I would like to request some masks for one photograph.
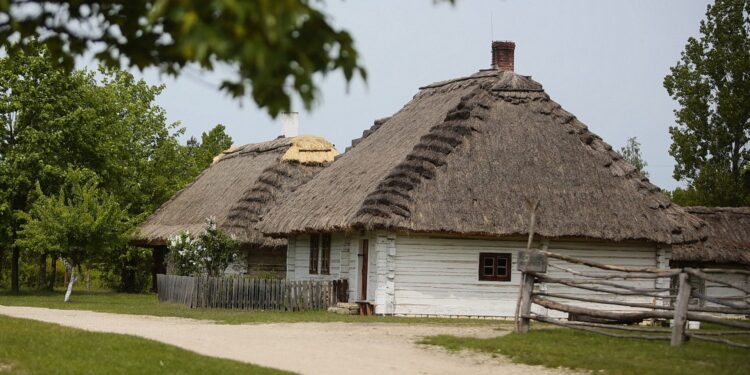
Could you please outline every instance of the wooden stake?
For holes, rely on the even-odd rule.
[[[679,278],[679,289],[677,299],[675,305],[671,341],[671,346],[680,346],[686,341],[687,337],[685,333],[687,321],[687,311],[689,303],[691,291],[691,287],[689,281],[689,275],[686,273],[680,273]]]
[[[520,303],[519,312],[519,316],[516,322],[516,333],[527,333],[529,330],[530,320],[528,317],[531,311],[532,297],[534,282],[534,276],[525,272],[522,273],[521,290],[519,299]]]

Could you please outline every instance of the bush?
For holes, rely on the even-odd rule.
[[[193,275],[206,274],[210,276],[217,276],[222,275],[228,266],[239,259],[239,244],[234,239],[218,228],[215,219],[211,217],[206,219],[204,230],[194,240],[189,232],[185,231],[169,239],[169,259],[178,275]]]

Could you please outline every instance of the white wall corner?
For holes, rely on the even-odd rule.
[[[387,263],[388,242],[388,238],[385,234],[379,233],[376,237],[375,251],[376,261],[376,265],[375,270],[376,274],[375,305],[375,314],[387,314],[386,299],[386,287],[388,270]]]

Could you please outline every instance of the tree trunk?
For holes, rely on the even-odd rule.
[[[86,269],[86,275],[85,277],[86,281],[86,285],[87,291],[89,291],[91,290],[91,286],[90,269],[88,266]]]
[[[74,283],[77,281],[77,275],[75,271],[76,266],[75,264],[71,264],[70,269],[70,281],[69,281],[66,293],[65,292],[64,302],[69,302],[70,300],[70,295],[71,295]]]
[[[57,261],[58,259],[56,255],[52,255],[51,270],[51,277],[49,281],[48,289],[50,290],[54,290],[54,288],[56,281],[56,269]]]
[[[39,289],[42,289],[46,287],[47,281],[47,261],[48,255],[45,253],[40,256],[40,264],[39,279]]]
[[[18,247],[13,244],[12,247],[11,275],[11,291],[14,295],[19,293],[19,265],[20,253]]]

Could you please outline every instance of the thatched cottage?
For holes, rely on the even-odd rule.
[[[286,240],[264,236],[256,227],[259,221],[280,202],[287,199],[289,193],[305,183],[332,161],[338,153],[330,142],[318,136],[298,136],[294,137],[281,137],[271,141],[235,147],[217,156],[211,166],[204,171],[190,184],[176,194],[140,225],[132,242],[141,246],[155,247],[155,264],[163,264],[167,240],[184,230],[196,234],[202,230],[207,217],[215,217],[218,226],[239,241],[247,259],[247,274],[277,273],[283,276],[285,268]],[[163,273],[165,269],[155,271]]]
[[[351,300],[370,301],[378,314],[513,316],[521,277],[515,266],[518,251],[524,248],[531,216],[528,202],[538,203],[535,247],[613,264],[668,267],[672,244],[699,241],[702,222],[675,205],[598,136],[549,98],[538,81],[514,72],[514,42],[494,42],[492,68],[459,78],[423,86],[411,101],[391,117],[377,122],[343,155],[266,216],[260,228],[265,233],[288,237],[287,278],[296,280],[349,279]]]
[[[686,207],[687,211],[701,219],[707,224],[707,241],[674,246],[671,263],[672,267],[681,267],[737,269],[750,270],[750,207]],[[709,282],[694,286],[710,297],[725,297],[731,295],[737,295],[739,291],[714,283]],[[712,276],[741,287],[750,288],[750,275],[737,273],[738,274],[716,274]]]

